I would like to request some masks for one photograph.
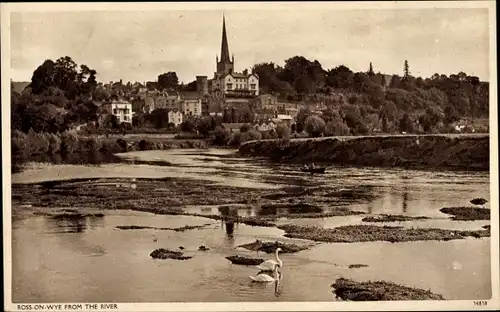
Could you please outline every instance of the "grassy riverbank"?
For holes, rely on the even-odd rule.
[[[467,136],[447,135],[379,136],[355,137],[335,137],[311,139],[300,139],[287,141],[276,140],[253,141],[242,145],[239,150],[240,155],[266,157],[278,161],[300,163],[313,161],[317,163],[345,165],[368,166],[378,166],[416,168],[434,168],[489,171],[489,135],[485,135],[471,135]]]
[[[213,147],[211,139],[179,139],[154,136],[145,134],[128,137],[122,137],[112,136],[108,137],[100,135],[82,135],[75,132],[65,132],[60,134],[38,133],[33,132],[25,133],[18,131],[13,131],[11,140],[13,172],[18,170],[18,166],[25,161],[39,161],[79,163],[88,164],[113,161],[119,161],[113,154],[132,151],[147,150],[160,150],[193,148],[202,149]]]

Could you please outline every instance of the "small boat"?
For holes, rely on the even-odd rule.
[[[326,168],[324,167],[318,167],[314,168],[301,168],[301,171],[305,172],[316,173],[325,173]]]

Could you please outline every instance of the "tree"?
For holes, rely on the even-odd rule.
[[[382,87],[383,87],[385,88],[387,84],[386,80],[385,75],[382,75],[381,82]]]
[[[410,116],[406,113],[405,113],[400,120],[399,124],[399,128],[401,132],[411,133],[414,132],[414,128],[413,121]]]
[[[343,136],[348,135],[350,134],[350,130],[348,126],[344,123],[342,119],[338,118],[326,122],[325,135],[330,136]]]
[[[306,109],[300,109],[297,115],[296,130],[299,133],[303,131],[305,126],[306,119],[313,114],[309,108],[304,108]]]
[[[323,69],[320,63],[316,60],[312,62],[301,56],[295,56],[285,61],[285,65],[282,71],[277,75],[280,79],[287,82],[294,87],[295,91],[299,93],[306,94],[314,92],[317,88],[325,84],[326,73]]]
[[[192,120],[184,120],[180,125],[180,130],[184,132],[188,132],[192,133],[196,131],[196,126]]]
[[[443,120],[443,116],[437,109],[433,108],[428,108],[425,113],[419,117],[419,122],[422,126],[424,131],[428,132],[436,128],[441,121]]]
[[[153,124],[155,128],[159,129],[162,128],[166,128],[168,125],[169,120],[168,117],[168,109],[163,108],[159,108],[154,110],[147,116],[148,121],[152,124]]]
[[[400,88],[401,84],[401,77],[397,75],[393,75],[391,78],[390,85],[391,88]]]
[[[238,116],[239,118],[237,110],[233,107],[232,106],[231,113],[231,119],[233,123],[237,123],[239,119],[238,120]]]
[[[386,115],[382,115],[381,117],[382,131],[384,133],[389,133],[391,132],[391,128],[390,123]]]
[[[106,128],[111,128],[116,129],[118,128],[120,123],[118,119],[115,115],[107,114],[102,124],[103,127]]]
[[[54,71],[55,63],[49,59],[44,61],[44,63],[37,68],[33,73],[30,85],[34,94],[39,94],[48,88],[55,85],[54,82],[55,69]]]
[[[220,126],[217,126],[214,132],[214,144],[220,146],[226,146],[231,136],[229,130],[225,129]]]
[[[318,137],[319,136],[324,132],[325,128],[325,123],[323,119],[317,116],[308,116],[305,122],[305,130],[314,137]]]
[[[83,95],[89,96],[96,88],[97,86],[96,76],[97,72],[86,65],[80,65],[80,71],[77,70],[79,66],[68,56],[57,59],[54,63],[51,59],[47,60],[34,71],[31,83],[31,87],[34,94],[42,94],[57,89],[62,91],[62,95],[69,99],[77,99]]]
[[[396,105],[391,101],[385,101],[384,105],[381,109],[381,115],[385,115],[388,120],[389,121],[393,122],[397,119],[398,115],[398,111]]]
[[[144,114],[136,114],[132,119],[132,123],[133,127],[140,128],[144,126],[145,122],[145,118]]]
[[[355,111],[350,111],[346,113],[344,117],[344,120],[347,126],[351,129],[356,129],[359,123],[360,125],[361,121],[361,117],[360,114]]]
[[[347,126],[351,129],[351,133],[355,135],[363,135],[367,134],[369,130],[368,130],[367,126],[363,124],[360,114],[357,111],[353,110],[349,110],[344,117],[344,120]]]
[[[175,89],[178,87],[179,81],[177,76],[175,72],[167,72],[169,73],[165,73],[158,76],[158,81],[157,85],[159,89]]]
[[[260,63],[253,66],[252,71],[259,76],[259,87],[263,89],[264,92],[269,93],[279,93],[285,96],[289,94],[293,94],[294,90],[291,85],[287,82],[282,80],[278,77],[282,69],[278,66],[271,62],[269,63]]]
[[[232,116],[227,109],[228,108],[224,108],[223,115],[223,123],[230,123],[234,122],[232,120]]]
[[[208,135],[211,131],[215,130],[215,121],[213,117],[209,116],[206,116],[198,120],[196,127],[200,134],[204,135],[204,136]]]
[[[62,57],[56,60],[54,68],[54,84],[61,89],[67,91],[74,86],[77,82],[78,74],[76,69],[77,65],[70,57],[66,56],[67,57]]]
[[[326,81],[327,85],[336,88],[346,89],[351,87],[353,79],[354,73],[347,67],[343,65],[338,66],[332,69],[326,73]]]
[[[240,144],[248,141],[255,140],[259,140],[262,138],[261,133],[255,130],[250,130],[248,131],[240,134]]]
[[[373,76],[375,75],[372,64],[370,61],[369,68],[369,69],[367,73],[369,76]]]
[[[241,133],[249,131],[251,129],[252,129],[251,125],[246,123],[242,125],[239,130],[240,130]]]
[[[405,60],[404,65],[404,74],[403,78],[406,79],[408,79],[410,76],[410,72],[409,65],[407,60]]]
[[[290,129],[287,125],[283,124],[278,124],[276,128],[276,132],[279,139],[289,139],[290,133]]]

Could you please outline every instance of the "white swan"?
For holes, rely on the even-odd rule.
[[[279,251],[281,251],[283,250],[279,247],[278,247],[275,252],[275,256],[276,260],[271,259],[264,262],[256,267],[263,271],[274,271],[277,266],[281,267],[283,266],[283,262],[282,261],[279,257],[278,255]]]
[[[258,274],[257,276],[253,277],[254,276],[249,276],[250,280],[251,278],[253,282],[265,283],[274,282],[279,280],[278,275],[278,266],[275,266],[274,273],[274,277],[271,277],[270,275],[262,273],[263,274]]]

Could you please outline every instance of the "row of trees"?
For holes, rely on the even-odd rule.
[[[370,63],[367,72],[354,72],[342,64],[326,71],[318,61],[311,61],[301,56],[295,56],[286,60],[283,67],[270,63],[262,63],[254,66],[253,71],[259,75],[262,91],[277,94],[281,97],[291,100],[300,100],[307,104],[323,102],[327,107],[322,116],[326,133],[339,133],[364,134],[371,131],[394,132],[409,128],[410,123],[420,131],[435,132],[463,117],[475,118],[489,116],[489,84],[463,72],[448,76],[436,74],[429,78],[412,77],[408,60],[404,63],[402,76],[395,75],[391,76],[375,73],[374,66]],[[25,132],[31,129],[38,132],[61,132],[76,124],[98,121],[100,110],[99,102],[109,99],[112,94],[97,83],[97,72],[86,65],[78,65],[68,56],[53,60],[46,60],[34,71],[29,88],[31,92],[16,93],[12,90],[12,128]],[[147,88],[172,89],[196,89],[196,82],[181,86],[175,72],[167,72],[159,76],[157,82],[149,84]],[[150,124],[157,128],[168,128],[168,111],[160,109],[146,115],[138,115],[134,117],[134,124],[139,125]],[[222,119],[223,123],[246,122],[253,122],[255,113],[251,106],[243,109],[225,109]],[[311,110],[305,110],[299,113],[296,130],[301,131],[305,128],[305,121],[311,114]]]

